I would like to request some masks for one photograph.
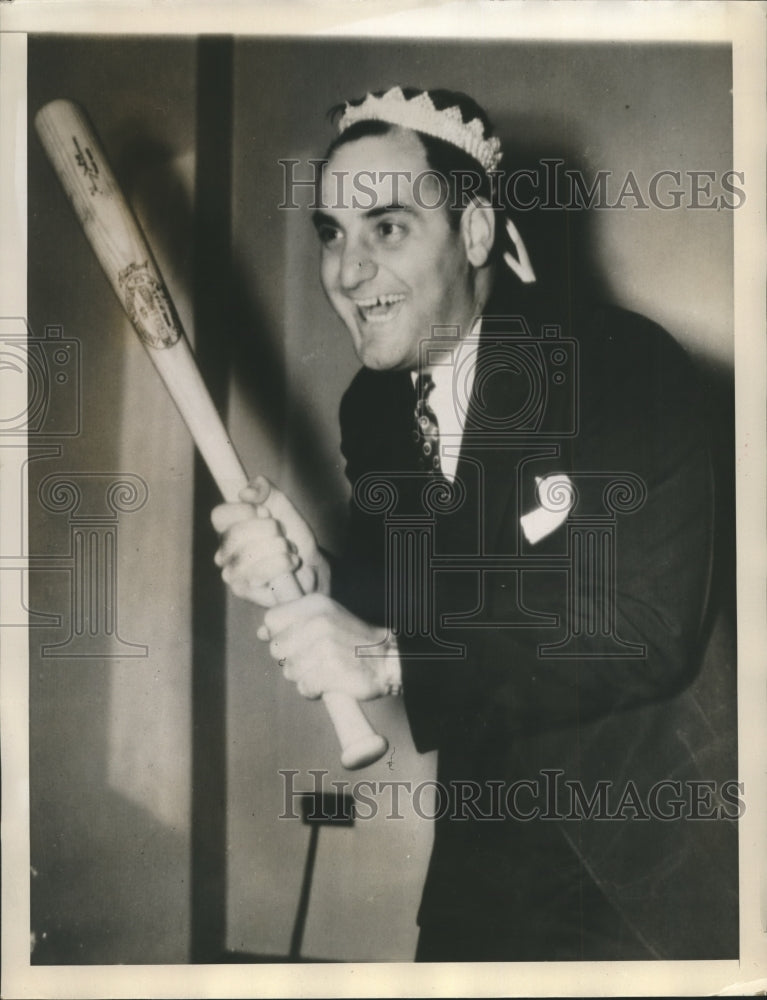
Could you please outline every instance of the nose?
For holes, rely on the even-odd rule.
[[[375,276],[377,272],[377,265],[368,251],[360,244],[346,246],[341,263],[340,279],[343,290],[350,290]]]

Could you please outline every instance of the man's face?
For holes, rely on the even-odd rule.
[[[422,145],[412,130],[396,129],[384,135],[364,137],[339,147],[332,155],[323,173],[322,206],[313,218],[322,244],[320,280],[331,304],[348,329],[358,356],[365,366],[375,369],[414,369],[418,366],[420,342],[429,337],[433,325],[458,325],[463,336],[469,329],[475,313],[473,271],[468,261],[461,233],[450,228],[444,195],[435,176],[425,175],[429,168]]]

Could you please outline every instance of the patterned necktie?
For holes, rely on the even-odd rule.
[[[412,434],[418,448],[418,463],[421,471],[438,474],[441,472],[441,467],[439,437],[439,429],[436,416],[428,403],[428,398],[435,385],[434,381],[430,374],[418,374],[415,385],[417,399],[415,409],[415,428]]]

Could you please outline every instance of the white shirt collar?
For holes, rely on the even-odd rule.
[[[444,361],[432,364],[429,369],[434,381],[434,387],[429,396],[428,401],[439,425],[441,461],[442,472],[451,483],[455,477],[462,437],[474,380],[481,323],[480,317],[473,326],[468,336],[457,342],[454,351],[445,350]],[[414,385],[418,374],[412,371],[411,377]]]

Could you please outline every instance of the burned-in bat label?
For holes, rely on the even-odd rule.
[[[119,274],[119,284],[126,311],[145,345],[157,349],[172,347],[182,335],[180,323],[166,291],[147,261],[140,264],[133,262]]]
[[[72,136],[72,140],[76,151],[75,160],[83,175],[90,185],[90,194],[102,193],[99,185],[100,177],[100,172],[97,162],[90,149],[86,146],[84,150],[81,148],[76,136]]]

